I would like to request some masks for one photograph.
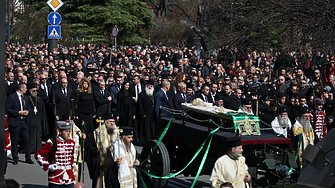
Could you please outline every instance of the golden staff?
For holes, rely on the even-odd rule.
[[[103,149],[104,149],[103,147],[101,152],[100,150],[100,164],[102,179],[102,187],[104,188],[105,186],[104,174],[103,167],[102,168],[103,164],[103,159],[102,157],[103,153]],[[100,119],[102,118],[100,116],[99,119],[96,120],[97,123],[99,123],[99,138],[98,147],[101,146],[102,146],[101,132],[102,132],[101,128],[101,124],[105,121]],[[99,183],[98,185],[100,185]]]

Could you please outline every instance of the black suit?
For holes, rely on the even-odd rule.
[[[185,103],[185,101],[180,92],[179,92],[175,94],[174,101],[174,105],[176,110],[182,110],[181,103]],[[190,103],[191,99],[189,95],[186,93],[182,94],[185,95],[186,102],[189,103]]]
[[[22,116],[18,115],[19,111],[24,110],[28,110],[30,114],[31,110],[29,104],[29,102],[27,96],[23,95],[24,100],[24,104],[21,104],[25,107],[22,110],[20,100],[22,99],[18,97],[17,92],[15,92],[7,98],[6,105],[5,107],[8,118],[9,119],[7,119],[11,137],[12,151],[12,155],[14,159],[18,159],[18,150],[17,146],[19,139],[20,133],[22,136],[21,140],[22,139],[24,143],[24,150],[26,155],[25,157],[26,159],[30,159],[30,151],[29,130],[29,124],[27,116]]]
[[[211,96],[209,95],[205,96],[207,97],[207,102],[210,103],[214,103],[214,101],[213,101]],[[206,101],[202,93],[196,98],[199,98],[203,100],[205,103]]]
[[[106,89],[104,90],[104,94],[103,96],[100,90],[96,91],[93,93],[96,106],[96,117],[102,117],[102,119],[104,118],[106,113],[111,111],[110,110],[111,106],[108,104],[112,102],[108,100],[109,95],[110,97],[110,92]]]
[[[70,114],[70,113],[71,108],[73,113],[75,112],[73,111],[74,107],[73,105],[74,99],[74,95],[73,90],[68,87],[66,89],[66,99],[63,93],[62,88],[56,88],[58,87],[54,88],[54,100],[53,104],[55,105],[54,108],[54,115],[59,117],[59,120],[65,120],[63,117],[64,114]]]

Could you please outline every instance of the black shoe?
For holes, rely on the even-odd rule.
[[[29,164],[34,164],[34,162],[30,159],[26,159],[26,161],[25,162]]]
[[[14,159],[13,164],[13,165],[17,165],[18,163],[18,159]]]

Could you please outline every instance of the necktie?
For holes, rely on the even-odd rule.
[[[207,98],[208,97],[204,96],[206,104],[208,102]]]
[[[104,97],[104,90],[102,90],[101,93]]]
[[[24,99],[22,94],[21,97],[22,109],[24,112],[25,108],[25,104]]]
[[[186,103],[186,98],[185,94],[181,94],[183,95],[184,102]]]
[[[65,88],[63,88],[63,93],[66,100],[66,92]]]
[[[136,84],[137,88],[137,98],[139,94],[140,93],[139,88],[138,84],[137,86]]]
[[[43,88],[45,92],[47,102],[49,102],[49,98],[47,90],[46,83],[42,85],[45,86]]]
[[[169,100],[169,99],[166,93],[165,94],[165,95],[167,99],[168,102]]]

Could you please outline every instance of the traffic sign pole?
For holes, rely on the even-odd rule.
[[[59,25],[61,22],[61,15],[57,12],[56,12],[64,3],[63,4],[62,0],[48,0],[47,3],[49,6],[53,11],[48,16],[48,21],[51,26],[49,24],[47,31],[48,45],[48,51],[50,55],[56,47],[57,50],[58,46],[58,40],[60,39],[61,35],[61,29]]]
[[[116,42],[118,33],[118,29],[116,25],[112,28],[111,34],[112,32],[112,37],[116,38],[115,39],[115,51],[116,53],[117,43]]]

